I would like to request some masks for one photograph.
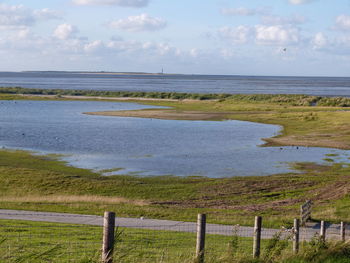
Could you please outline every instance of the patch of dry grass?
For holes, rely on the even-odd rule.
[[[145,206],[150,204],[150,202],[143,200],[133,200],[121,197],[111,197],[92,195],[54,195],[36,196],[32,196],[4,196],[0,197],[0,202],[21,202],[44,203],[93,203],[116,204],[130,204],[140,206]]]

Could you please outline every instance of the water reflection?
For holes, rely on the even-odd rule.
[[[174,175],[185,176],[194,175],[214,177],[265,175],[290,171],[288,162],[305,161],[326,163],[331,161],[340,162],[349,160],[349,151],[322,148],[302,147],[257,147],[264,142],[260,139],[277,135],[280,129],[278,126],[239,121],[212,122],[208,121],[181,121],[99,116],[85,115],[81,112],[94,111],[141,109],[150,107],[130,103],[73,101],[0,101],[0,145],[9,148],[15,148],[31,150],[47,153],[67,154],[62,158],[74,166],[98,170],[113,169],[110,173],[117,174],[124,174],[128,173],[144,175]]]

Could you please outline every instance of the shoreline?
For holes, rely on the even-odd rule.
[[[228,224],[251,224],[250,219],[257,213],[264,213],[270,216],[271,225],[282,222],[289,218],[295,218],[299,212],[299,205],[311,198],[317,205],[313,214],[315,220],[321,217],[333,221],[340,216],[326,209],[334,206],[341,207],[340,201],[346,194],[345,190],[349,189],[348,172],[350,167],[340,166],[336,164],[322,165],[311,163],[296,163],[295,168],[300,172],[257,176],[218,178],[196,177],[162,176],[144,177],[119,175],[107,177],[93,171],[69,166],[64,162],[45,155],[36,155],[23,151],[0,150],[0,185],[2,185],[2,194],[0,198],[0,205],[2,209],[23,209],[23,203],[28,210],[74,213],[84,213],[99,214],[107,209],[114,211],[120,216],[129,217],[141,217],[146,216],[152,218],[179,220],[183,221],[190,220],[196,212],[214,214],[210,221]],[[283,212],[280,216],[275,214],[270,210]],[[346,219],[350,218],[349,213],[345,213]],[[339,191],[337,187],[342,187],[343,191]],[[16,183],[21,180],[21,184]]]

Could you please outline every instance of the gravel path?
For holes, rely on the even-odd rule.
[[[4,210],[0,209],[0,219],[19,220],[24,220],[42,222],[77,224],[103,226],[103,216],[72,214],[64,213],[42,212],[15,210]],[[122,227],[155,230],[162,230],[186,232],[196,233],[196,222],[189,222],[140,218],[130,218],[116,217],[116,226]],[[253,237],[253,227],[237,226],[213,224],[206,224],[206,234],[231,235],[235,232],[238,236],[245,237]],[[300,229],[300,240],[308,240],[314,236],[319,230],[319,224],[308,224],[308,226]],[[327,226],[327,238],[339,239],[340,226],[335,224],[331,224]],[[263,228],[262,233],[262,238],[270,238],[282,229],[271,229]],[[283,235],[290,235],[290,230],[282,230]]]

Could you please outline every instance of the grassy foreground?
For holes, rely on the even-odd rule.
[[[102,227],[98,226],[93,226],[22,221],[0,220],[0,261],[5,263],[8,262],[47,262],[64,263],[62,262],[96,263],[100,262],[101,249],[102,243]],[[194,263],[194,259],[196,243],[196,233],[189,233],[159,230],[151,230],[124,228],[117,228],[116,240],[114,258],[116,262],[147,262],[151,263],[158,262],[179,262]],[[208,235],[206,239],[207,252],[206,254],[207,262],[221,262],[227,256],[228,246],[232,240],[232,236]],[[240,257],[251,255],[252,238],[246,238],[236,237],[236,252]],[[263,240],[262,245],[266,246],[267,241]]]
[[[46,263],[50,262],[63,263],[67,262],[86,263],[99,263],[101,256],[102,227],[93,226],[21,221],[0,220],[0,261],[4,263],[21,262]],[[205,262],[212,263],[341,263],[349,262],[350,248],[350,243],[344,243],[333,241],[324,242],[316,237],[311,242],[301,242],[298,255],[293,255],[290,238],[282,239],[277,235],[269,240],[262,240],[260,259],[252,259],[252,252],[253,238],[238,237],[233,231],[232,236],[206,235]],[[195,254],[196,234],[168,231],[118,228],[117,231],[114,252],[114,261],[127,263],[138,262],[152,263],[163,262],[169,263],[174,262],[195,263]]]

